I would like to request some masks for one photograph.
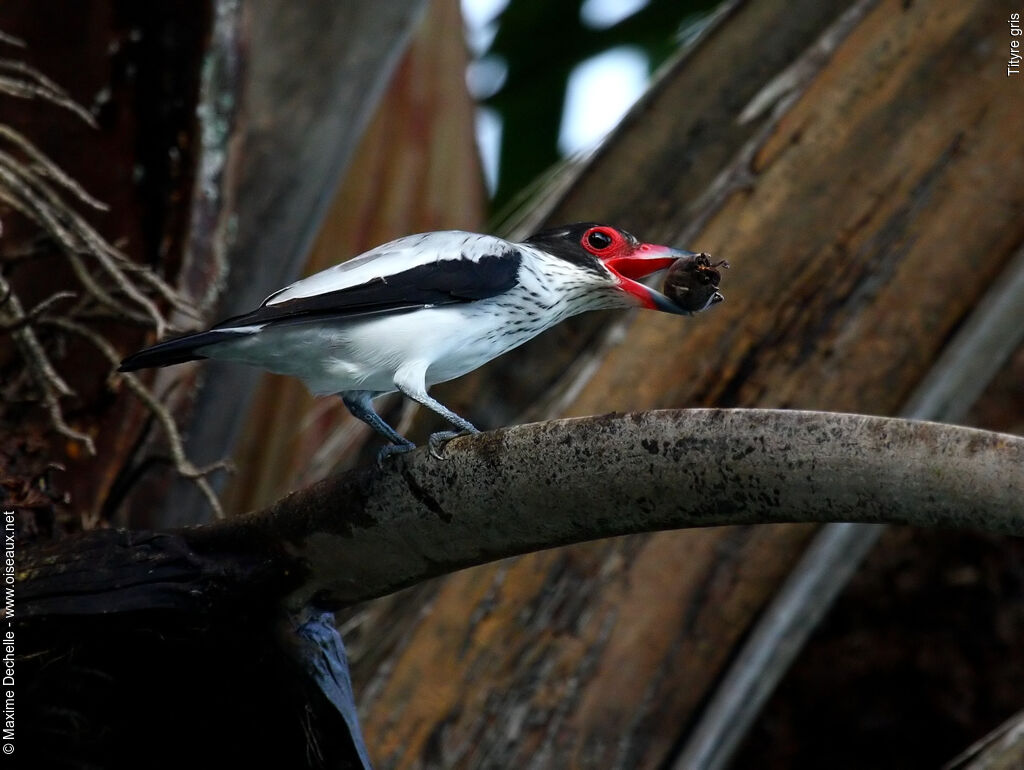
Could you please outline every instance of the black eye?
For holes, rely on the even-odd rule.
[[[587,239],[589,245],[596,250],[602,250],[608,247],[612,244],[612,237],[605,232],[598,230],[594,230],[588,234]]]

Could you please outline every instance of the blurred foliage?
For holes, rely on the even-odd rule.
[[[720,0],[652,0],[633,14],[611,26],[598,29],[587,25],[580,14],[586,0],[511,0],[497,20],[498,28],[492,44],[482,58],[496,57],[506,64],[507,74],[500,88],[481,102],[499,113],[503,123],[497,186],[492,203],[493,210],[499,210],[537,177],[561,158],[557,144],[569,77],[576,66],[592,57],[621,46],[637,47],[646,53],[651,73],[677,50],[718,4]]]

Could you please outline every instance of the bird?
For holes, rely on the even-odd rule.
[[[416,447],[375,412],[373,398],[397,391],[439,415],[456,430],[433,432],[428,441],[430,452],[439,458],[444,443],[458,435],[479,433],[477,427],[430,396],[429,387],[466,374],[564,320],[585,311],[637,307],[681,315],[703,311],[723,298],[715,290],[701,307],[685,307],[638,280],[668,268],[681,259],[707,256],[641,241],[622,229],[592,221],[545,229],[517,243],[491,235],[452,230],[409,235],[380,246],[273,292],[256,310],[221,321],[209,329],[162,341],[123,359],[118,371],[127,372],[203,359],[236,362],[299,378],[314,395],[340,395],[349,412],[389,442],[378,453],[378,462]]]

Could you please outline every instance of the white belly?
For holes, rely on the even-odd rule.
[[[331,323],[301,323],[266,327],[260,332],[203,348],[200,352],[210,358],[248,364],[302,379],[313,394],[323,395],[355,390],[389,392],[395,390],[394,377],[399,367],[418,360],[426,367],[426,387],[463,375],[531,338],[552,324],[540,322],[511,327],[485,302],[468,307],[464,305],[432,308]]]

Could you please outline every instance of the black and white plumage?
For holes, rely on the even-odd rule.
[[[340,394],[350,411],[391,442],[381,456],[414,447],[373,411],[372,398],[396,390],[441,415],[460,431],[477,432],[474,426],[427,395],[429,387],[467,373],[569,317],[585,311],[639,306],[680,314],[689,314],[658,292],[636,281],[692,253],[640,242],[634,236],[610,226],[582,223],[544,231],[518,244],[492,236],[456,231],[434,232],[400,238],[275,292],[255,311],[223,321],[209,330],[158,343],[123,360],[120,371],[159,367],[204,358],[233,361],[300,378],[315,395]],[[456,433],[442,432],[431,436],[432,449]]]

